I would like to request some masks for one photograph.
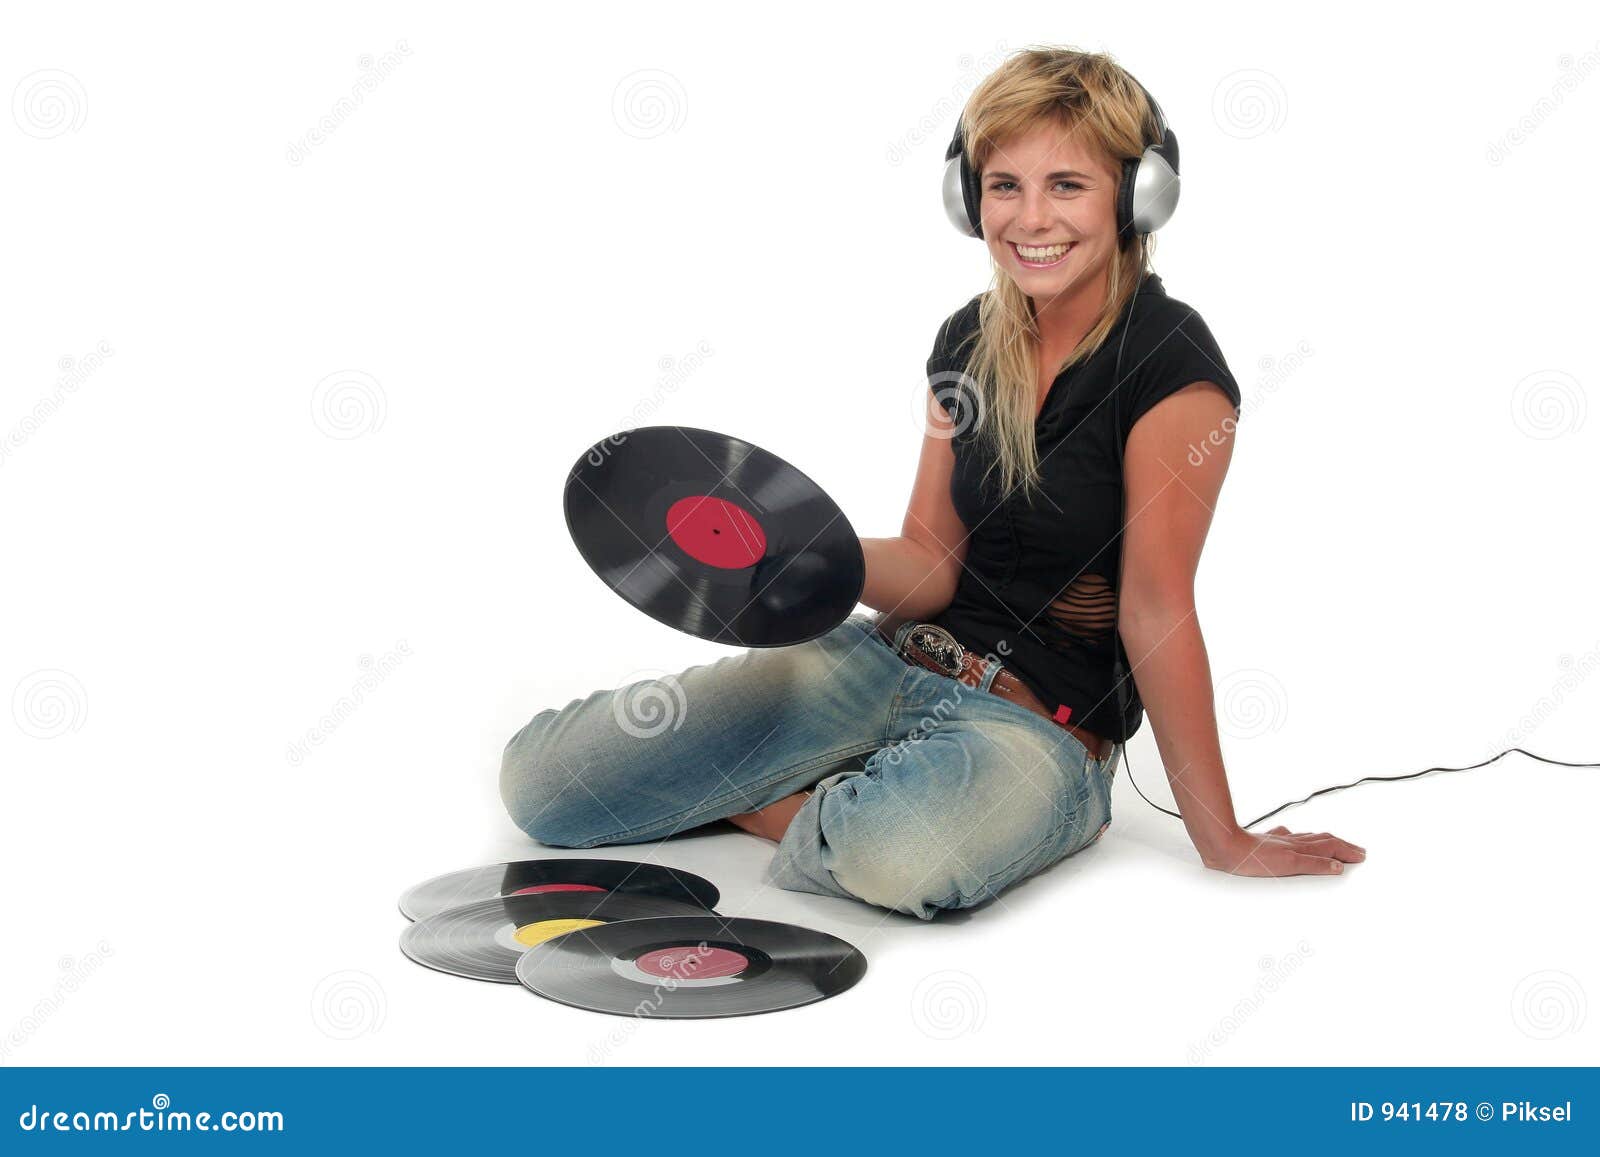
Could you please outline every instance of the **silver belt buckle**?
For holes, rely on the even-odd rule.
[[[949,632],[934,624],[919,623],[908,632],[906,644],[915,646],[937,662],[945,673],[953,678],[958,677],[964,665],[965,649]]]

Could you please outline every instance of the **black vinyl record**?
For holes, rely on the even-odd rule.
[[[440,875],[409,888],[398,902],[401,910],[409,919],[418,920],[449,908],[485,899],[520,894],[553,894],[561,892],[615,892],[663,897],[697,904],[710,911],[721,898],[713,883],[695,874],[661,864],[594,858],[548,858],[494,864]]]
[[[619,893],[564,892],[493,898],[441,911],[407,926],[400,939],[401,950],[415,962],[437,970],[470,978],[509,984],[517,983],[515,968],[518,957],[543,940],[575,929],[597,927],[609,921],[706,913],[699,905],[660,897]]]
[[[853,986],[866,972],[866,959],[860,951],[842,939],[812,929],[772,921],[709,914],[627,920],[575,930],[547,940],[525,953],[516,964],[516,979],[537,994],[573,1007],[619,1015],[685,1019],[738,1016],[793,1008],[831,997]]]
[[[856,606],[864,585],[865,563],[858,537],[838,506],[807,476],[770,452],[728,435],[690,427],[658,426],[625,431],[594,445],[572,467],[565,487],[564,508],[569,532],[589,567],[624,600],[656,620],[700,638],[751,648],[788,645],[819,637],[843,621]]]

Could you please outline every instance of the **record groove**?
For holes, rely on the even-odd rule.
[[[532,947],[516,962],[515,978],[536,994],[573,1007],[619,1015],[680,1019],[740,1016],[797,1007],[831,997],[852,987],[865,974],[866,958],[847,941],[813,929],[771,921],[708,914],[634,919],[575,929]]]
[[[595,890],[664,897],[698,905],[707,910],[713,909],[721,897],[715,885],[698,875],[662,864],[594,858],[546,858],[501,863],[443,874],[413,886],[399,899],[400,910],[412,921],[472,902],[537,890],[541,892]]]
[[[679,915],[706,915],[705,910],[697,904],[655,896],[610,892],[556,892],[492,898],[438,912],[410,924],[401,935],[400,948],[410,959],[429,968],[469,978],[508,984],[517,983],[515,968],[518,957],[540,942],[571,930],[605,926],[606,922]]]

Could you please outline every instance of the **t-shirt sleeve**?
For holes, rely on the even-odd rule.
[[[1160,401],[1196,381],[1216,382],[1234,406],[1236,419],[1242,400],[1241,391],[1213,334],[1198,313],[1184,306],[1178,320],[1154,318],[1149,322],[1150,336],[1139,348],[1142,355],[1136,363],[1131,363],[1131,347],[1125,357],[1117,403],[1121,438],[1124,444],[1137,421]]]
[[[946,411],[953,421],[959,421],[962,404],[972,405],[974,401],[969,396],[974,386],[964,372],[975,334],[980,295],[944,320],[938,328],[926,366],[927,381],[933,397]]]
[[[955,319],[953,315],[944,320],[940,325],[934,339],[933,346],[926,363],[926,373],[929,387],[935,398],[948,410],[950,406],[947,396],[947,391],[940,388],[947,376],[946,371],[949,363],[948,336]]]

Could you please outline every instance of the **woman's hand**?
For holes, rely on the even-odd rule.
[[[1263,834],[1240,830],[1216,848],[1202,853],[1202,860],[1206,867],[1243,876],[1271,877],[1304,874],[1339,874],[1347,863],[1358,863],[1365,859],[1365,850],[1327,833],[1294,833],[1280,825]]]

